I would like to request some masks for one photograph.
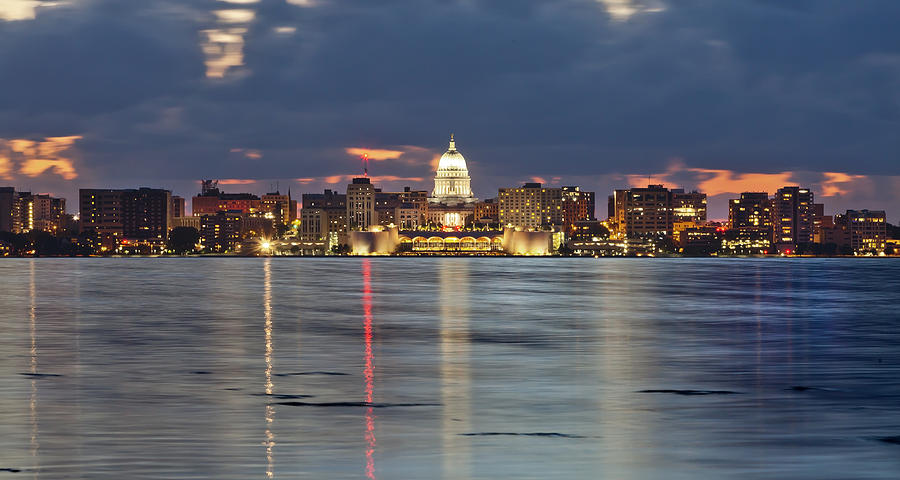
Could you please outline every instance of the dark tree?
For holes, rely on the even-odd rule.
[[[167,245],[167,248],[177,254],[181,255],[192,252],[200,238],[200,235],[197,229],[192,227],[175,227],[169,234]]]

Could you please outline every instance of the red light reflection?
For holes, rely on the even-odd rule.
[[[365,401],[370,404],[373,402],[374,386],[374,368],[372,346],[373,333],[372,328],[372,302],[370,278],[370,263],[368,259],[364,259],[362,263],[363,283],[363,302],[364,318],[365,366],[364,370],[365,392]],[[374,424],[375,418],[371,404],[366,409],[365,417],[366,429],[365,437],[366,441],[366,477],[370,479],[376,479],[374,468],[374,454],[376,443]]]

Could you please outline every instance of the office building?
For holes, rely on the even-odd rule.
[[[615,224],[616,233],[621,238],[628,238],[650,236],[663,236],[672,235],[674,218],[672,206],[672,193],[661,185],[649,185],[645,188],[636,188],[620,190],[615,190],[612,200],[612,209],[615,214],[612,219]]]
[[[375,188],[368,177],[359,177],[353,179],[351,184],[347,185],[346,198],[346,205],[347,231],[355,231],[366,230],[371,226],[377,224],[377,217],[375,208],[376,194]]]
[[[673,222],[692,222],[698,225],[702,225],[707,219],[707,194],[694,191],[686,192],[682,189],[672,189],[672,208]]]

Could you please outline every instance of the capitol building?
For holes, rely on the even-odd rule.
[[[466,223],[467,218],[474,214],[474,205],[477,200],[474,196],[471,189],[471,182],[465,158],[456,148],[456,144],[453,134],[451,134],[448,150],[441,156],[435,176],[433,193],[428,199],[428,221],[433,224],[438,224],[447,227],[463,227]]]

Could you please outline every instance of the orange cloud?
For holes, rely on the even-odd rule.
[[[298,178],[294,180],[299,183],[304,185],[309,184],[315,181],[315,179],[313,178]]]
[[[542,177],[537,176],[534,176],[530,177],[531,182],[544,184],[548,183],[547,180]]]
[[[11,159],[7,156],[0,154],[0,179],[9,180],[13,180],[12,175],[11,176],[13,165]]]
[[[245,153],[245,157],[252,159],[259,159],[263,156],[261,152],[256,150],[249,150]]]
[[[794,172],[783,172],[770,174],[764,173],[740,173],[730,170],[691,168],[687,171],[698,173],[706,179],[700,181],[697,186],[698,190],[712,196],[727,193],[737,193],[754,191],[767,192],[773,192],[786,185],[790,185]]]
[[[245,185],[254,184],[258,182],[258,180],[252,179],[224,179],[222,180],[218,180],[218,183],[222,185]]]
[[[866,175],[854,175],[838,172],[822,172],[825,178],[821,183],[821,195],[827,197],[849,194],[852,188],[852,184],[858,181],[868,179]]]
[[[399,150],[377,149],[369,149],[354,147],[350,148],[346,148],[345,150],[347,154],[357,157],[361,157],[368,153],[368,159],[377,161],[397,159],[406,152]]]
[[[83,137],[79,136],[66,136],[64,137],[48,137],[41,141],[36,141],[25,139],[11,139],[6,141],[0,140],[0,146],[5,144],[11,152],[16,153],[20,164],[17,172],[30,177],[37,177],[49,171],[57,174],[67,180],[71,180],[78,177],[72,158],[64,153],[72,148],[75,142]],[[13,167],[13,160],[11,156],[3,155],[0,159],[0,177],[10,180]]]

